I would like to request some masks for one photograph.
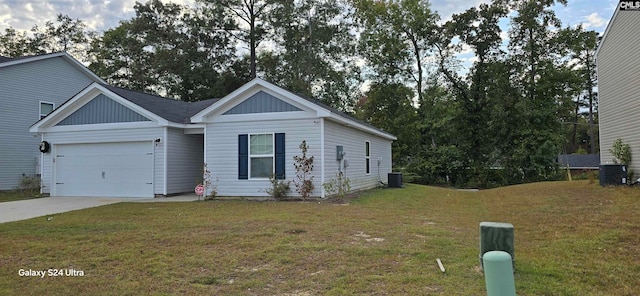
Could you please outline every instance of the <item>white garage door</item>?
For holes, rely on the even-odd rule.
[[[130,142],[87,144],[74,144],[56,145],[54,165],[55,169],[55,187],[54,194],[58,196],[91,196],[114,197],[153,197],[153,143],[149,142]]]

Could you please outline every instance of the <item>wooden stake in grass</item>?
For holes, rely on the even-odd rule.
[[[442,272],[445,273],[445,269],[440,259],[439,258],[436,260],[439,267]]]

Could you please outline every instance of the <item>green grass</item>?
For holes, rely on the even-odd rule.
[[[33,192],[25,190],[1,190],[0,193],[0,202],[16,201],[29,199],[36,198],[40,194],[37,192]]]
[[[529,184],[476,192],[468,192],[414,185],[401,189],[379,189],[364,194],[347,205],[326,203],[225,201],[190,203],[136,203],[118,204],[55,215],[50,222],[43,218],[0,224],[0,295],[31,294],[63,295],[350,295],[486,295],[483,275],[478,266],[478,224],[482,221],[510,222],[515,225],[516,288],[519,295],[640,295],[640,238],[637,234],[640,229],[640,191],[636,188],[603,188],[585,181]],[[84,277],[19,277],[20,268],[37,270],[56,269],[72,269],[84,271]],[[441,258],[447,271],[444,275],[438,268],[436,258]]]

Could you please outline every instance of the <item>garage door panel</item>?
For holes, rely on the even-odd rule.
[[[63,196],[107,196],[130,197],[153,197],[153,146],[151,142],[123,142],[121,143],[80,144],[72,144],[58,145],[56,155],[55,173],[56,183],[56,195]]]

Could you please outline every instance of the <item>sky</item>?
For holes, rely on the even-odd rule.
[[[81,19],[88,25],[89,29],[101,32],[118,26],[118,21],[129,19],[134,16],[133,7],[136,0],[0,0],[0,31],[4,32],[5,28],[12,27],[18,30],[28,30],[35,25],[43,26],[46,21],[55,20],[56,15],[60,13],[68,15],[72,18]],[[555,7],[556,14],[561,20],[564,26],[576,26],[582,23],[584,28],[603,33],[617,5],[618,0],[568,0],[568,6],[559,5]],[[432,9],[438,12],[445,21],[450,18],[452,14],[462,12],[472,6],[476,6],[483,2],[491,2],[487,0],[431,0]],[[182,4],[191,4],[194,0],[163,0],[163,2],[172,2]]]

